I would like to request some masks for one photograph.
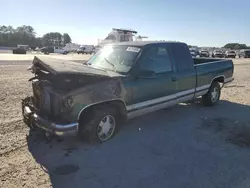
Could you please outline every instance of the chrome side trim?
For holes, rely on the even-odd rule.
[[[209,88],[211,84],[206,84],[208,85],[201,86],[196,88],[196,92],[206,89],[208,89]]]
[[[131,119],[138,116],[144,115],[148,113],[163,109],[169,107],[176,105],[178,103],[179,103],[189,100],[193,98],[194,94],[192,94],[176,99],[166,102],[161,103],[156,105],[144,108],[136,110],[137,111],[128,112],[127,116],[129,120],[130,119]]]
[[[142,108],[146,106],[152,105],[156,103],[163,102],[167,100],[172,100],[176,98],[176,94],[171,95],[167,96],[166,96],[150,100],[143,102],[138,103],[131,105],[130,105],[126,107],[127,111],[134,110],[132,109]]]
[[[187,90],[176,93],[176,97],[180,97],[184,95],[190,94],[195,92],[195,89],[190,89],[188,90]]]
[[[196,89],[190,89],[185,91],[184,91],[176,93],[177,94],[174,94],[162,97],[150,100],[138,103],[130,105],[126,107],[127,111],[130,111],[136,109],[142,108],[148,106],[153,105],[157,103],[161,103],[161,102],[165,103],[165,101],[171,100],[175,100],[180,97],[184,95],[191,94],[193,97],[195,90]]]
[[[188,95],[178,98],[177,97],[176,104],[181,103],[194,99],[195,93],[193,93]]]
[[[199,91],[195,93],[195,98],[206,94],[209,90],[210,89],[206,89],[206,90]]]
[[[147,108],[145,108],[138,110],[130,112],[128,112],[127,117],[129,119],[131,119],[135,117],[139,116],[155,111],[165,108],[172,106],[174,106],[176,104],[176,100],[174,100],[167,102],[158,104],[158,105],[151,106]]]

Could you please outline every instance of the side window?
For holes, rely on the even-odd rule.
[[[172,71],[171,62],[167,49],[163,47],[151,47],[147,51],[143,52],[146,54],[142,57],[142,61],[140,63],[140,69],[143,70],[150,71],[154,71],[156,74],[159,73],[169,72]]]

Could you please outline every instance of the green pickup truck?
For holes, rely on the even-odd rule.
[[[110,45],[104,47],[90,59],[87,63],[83,64],[46,57],[35,57],[30,70],[34,73],[34,77],[28,80],[32,82],[33,96],[26,97],[22,102],[22,110],[25,123],[32,128],[40,128],[51,134],[60,136],[77,134],[83,138],[93,141],[106,141],[112,137],[123,123],[128,119],[154,111],[172,106],[178,103],[186,102],[201,96],[204,105],[212,106],[218,102],[223,85],[233,81],[233,76],[234,68],[232,60],[225,59],[192,58],[188,47],[185,43],[175,42],[157,42],[141,41],[139,42],[126,42]]]

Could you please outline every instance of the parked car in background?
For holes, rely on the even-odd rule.
[[[199,53],[199,56],[202,57],[209,57],[209,51],[205,50],[201,50]]]
[[[17,48],[13,49],[12,52],[14,54],[26,54],[27,52],[27,47],[26,46],[28,45],[17,45]]]
[[[202,95],[203,105],[211,106],[215,105],[219,100],[222,87],[220,86],[232,82],[234,69],[232,60],[227,59],[199,58],[192,58],[188,47],[185,43],[175,42],[161,42],[137,41],[135,42],[124,42],[111,45],[105,46],[88,61],[86,66],[75,62],[46,57],[35,57],[31,69],[36,76],[29,80],[32,81],[33,95],[25,98],[22,102],[22,109],[24,122],[32,128],[39,128],[44,130],[49,133],[61,136],[66,135],[78,135],[84,139],[91,141],[97,141],[101,142],[109,140],[118,130],[121,125],[128,119],[151,112],[172,106],[178,103],[186,102]]]
[[[232,50],[229,50],[225,52],[225,56],[223,57],[228,58],[235,58],[236,56],[236,52]]]
[[[53,53],[66,54],[68,53],[68,51],[61,47],[44,47],[40,49],[41,52],[45,54]]]
[[[240,58],[250,58],[250,50],[248,49],[244,49],[246,50],[240,50],[238,56]]]
[[[191,55],[193,58],[198,56],[199,55],[199,51],[196,49],[190,48],[189,50]]]
[[[214,50],[212,53],[212,57],[214,57],[223,58],[224,56],[222,50]]]
[[[90,54],[94,53],[94,46],[90,45],[83,45],[85,46],[81,46],[81,47],[77,49],[77,53],[80,54]]]

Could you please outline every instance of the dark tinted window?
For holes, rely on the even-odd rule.
[[[153,71],[156,73],[161,73],[168,72],[172,71],[171,63],[170,59],[169,54],[166,48],[158,46],[159,47],[151,47],[144,52],[141,63],[140,64],[140,69],[142,70]]]
[[[194,67],[193,59],[191,57],[190,52],[187,46],[187,45],[181,43],[171,44],[172,57],[174,60],[176,67],[177,71],[181,71],[193,69]]]

